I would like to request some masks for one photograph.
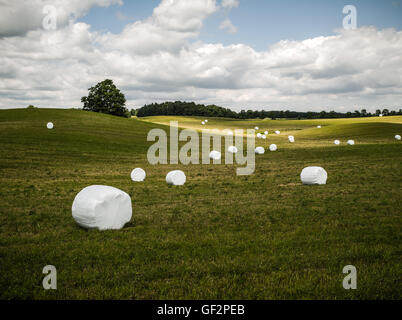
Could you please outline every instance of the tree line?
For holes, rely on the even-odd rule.
[[[88,95],[81,98],[83,105],[83,110],[109,114],[125,117],[134,116],[142,117],[151,116],[189,116],[212,117],[221,117],[237,119],[263,119],[267,118],[276,119],[284,118],[291,119],[311,119],[334,118],[347,118],[366,117],[384,115],[382,116],[402,115],[402,108],[398,111],[386,109],[378,109],[373,114],[364,109],[351,112],[342,113],[333,111],[328,112],[324,111],[318,112],[276,111],[264,111],[242,110],[238,112],[212,104],[212,105],[197,104],[193,102],[179,101],[147,104],[138,109],[132,109],[130,111],[125,107],[126,99],[124,95],[115,85],[112,80],[107,79],[88,89]]]
[[[361,117],[402,115],[402,108],[398,111],[386,109],[377,109],[375,113],[367,112],[367,109],[357,110],[350,112],[343,113],[332,111],[328,111],[314,112],[310,111],[306,112],[290,111],[267,111],[263,110],[259,111],[247,110],[241,110],[239,113],[232,110],[214,105],[209,105],[197,104],[193,102],[188,102],[176,101],[174,102],[168,102],[147,104],[137,110],[133,109],[131,110],[131,114],[138,117],[157,116],[192,116],[215,117],[221,117],[239,119],[263,119],[267,118],[276,119],[284,118],[291,119],[312,119],[335,118],[352,118]]]

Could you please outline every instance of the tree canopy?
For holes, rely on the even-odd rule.
[[[275,119],[279,118],[296,119],[311,119],[334,118],[368,117],[376,115],[368,112],[364,108],[361,112],[357,110],[354,112],[341,113],[333,111],[310,112],[284,111],[267,111],[263,110],[259,111],[247,110],[248,111],[242,110],[240,112],[236,112],[229,109],[213,105],[209,105],[197,104],[193,102],[188,102],[176,101],[174,102],[154,103],[146,105],[136,111],[136,116],[141,117],[163,115],[199,116],[208,117],[222,117],[240,119],[254,119],[258,118],[263,119],[268,118]],[[395,115],[402,114],[402,110],[389,112],[391,111],[384,109],[383,112],[384,115]],[[382,112],[379,109],[377,115]]]
[[[125,117],[129,117],[129,113],[125,106],[126,100],[124,95],[114,84],[112,80],[108,79],[98,83],[96,86],[89,88],[89,95],[81,98],[81,102],[84,104],[83,109],[84,110],[108,114]]]

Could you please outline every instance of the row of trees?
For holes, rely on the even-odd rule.
[[[208,105],[196,104],[193,102],[185,102],[178,101],[174,102],[165,102],[160,104],[156,103],[145,105],[142,108],[138,109],[136,115],[139,117],[151,116],[160,115],[171,115],[194,116],[217,117],[238,118],[238,114],[230,109],[224,108],[214,105]]]
[[[196,104],[193,102],[185,102],[177,101],[175,102],[166,102],[158,104],[156,103],[146,105],[137,110],[132,110],[133,115],[140,117],[163,115],[197,116],[212,117],[222,117],[240,119],[254,119],[258,118],[263,119],[267,118],[276,119],[282,118],[293,119],[311,119],[334,118],[343,118],[366,117],[384,115],[384,116],[393,115],[402,115],[402,108],[397,111],[389,111],[388,109],[378,110],[373,114],[364,109],[360,111],[358,110],[353,112],[341,113],[333,111],[327,112],[326,111],[316,112],[278,111],[264,111],[242,110],[238,113],[229,109],[220,107],[215,105],[210,105]]]
[[[275,111],[263,111],[242,110],[238,112],[215,105],[209,105],[197,104],[193,102],[184,102],[180,101],[148,104],[137,110],[133,109],[129,112],[125,106],[126,100],[124,95],[114,84],[112,80],[107,79],[90,88],[88,96],[82,97],[83,109],[90,111],[110,114],[118,116],[128,117],[131,115],[135,115],[139,117],[166,115],[195,116],[210,117],[222,117],[240,119],[253,119],[258,118],[263,119],[268,118],[275,119],[279,118],[304,119],[339,118],[365,117],[382,115],[386,116],[391,115],[402,115],[402,108],[397,111],[389,111],[388,109],[378,110],[373,114],[364,109],[360,111],[341,113],[333,111],[328,112],[324,111],[318,112]]]

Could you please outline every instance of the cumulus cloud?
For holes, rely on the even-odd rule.
[[[332,36],[318,37],[301,41],[280,41],[265,51],[257,51],[245,44],[228,45],[203,43],[197,38],[207,17],[218,10],[216,0],[197,0],[189,2],[185,0],[163,0],[148,19],[128,24],[122,32],[118,34],[92,32],[89,25],[82,23],[69,23],[55,30],[33,29],[23,37],[7,37],[0,39],[0,108],[23,107],[32,104],[43,107],[79,107],[81,95],[87,95],[87,88],[106,78],[111,78],[126,95],[129,107],[137,107],[146,103],[170,100],[190,100],[202,103],[215,103],[236,109],[269,107],[302,110],[336,109],[341,111],[353,110],[360,105],[367,109],[395,105],[402,97],[402,32],[391,29],[378,30],[372,26],[351,30],[339,30]]]
[[[236,33],[237,31],[237,29],[233,24],[230,19],[225,19],[220,25],[220,29],[225,31],[230,34]]]
[[[43,21],[46,14],[46,7],[51,6],[57,12],[57,21],[58,27],[65,26],[71,19],[75,20],[85,14],[91,7],[96,6],[106,7],[113,4],[122,4],[122,0],[37,0],[13,0],[15,1],[0,0],[0,37],[17,36],[22,36],[28,31],[37,29],[42,27]]]
[[[100,40],[103,46],[109,50],[113,50],[113,48],[118,48],[130,53],[146,55],[160,51],[172,52],[176,52],[190,39],[197,37],[203,26],[204,19],[218,10],[215,0],[194,0],[190,1],[184,0],[163,0],[158,7],[154,8],[153,15],[148,19],[128,24],[120,34],[116,35],[107,34]]]

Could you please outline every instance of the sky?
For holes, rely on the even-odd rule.
[[[244,110],[351,111],[364,108],[371,112],[381,108],[402,109],[402,0],[361,0],[357,1],[321,0],[124,0],[18,0],[10,1],[0,0],[0,108],[20,108],[32,104],[38,107],[69,108],[82,106],[80,99],[87,94],[88,88],[107,78],[112,79],[127,97],[127,108],[138,108],[147,103],[182,100],[206,104],[215,104],[238,111]],[[346,4],[356,7],[356,28],[345,28],[344,19],[350,12],[342,13]]]

